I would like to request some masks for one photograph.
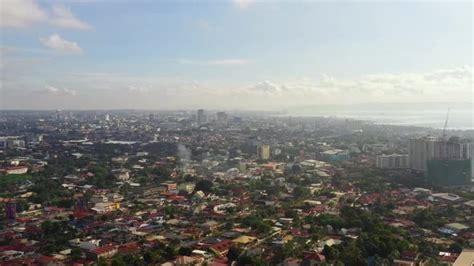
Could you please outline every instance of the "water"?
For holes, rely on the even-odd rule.
[[[320,110],[306,110],[303,112],[292,112],[289,114],[296,116],[321,116],[328,117],[351,118],[361,120],[371,121],[378,124],[400,125],[409,126],[418,126],[435,128],[439,129],[443,129],[446,120],[447,110],[431,109],[391,109],[380,109],[358,110],[357,108],[351,109],[344,108],[339,110],[332,109]],[[474,129],[474,121],[473,108],[451,108],[448,121],[447,129],[466,130],[470,130]]]

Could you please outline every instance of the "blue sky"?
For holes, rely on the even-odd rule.
[[[56,1],[4,0],[1,24],[2,68],[2,98],[10,100],[0,102],[0,107],[17,109],[28,108],[52,109],[61,108],[192,108],[198,107],[254,109],[320,103],[341,103],[419,101],[466,101],[466,94],[472,96],[472,2],[425,2],[385,1],[381,2],[255,1],[92,1]]]

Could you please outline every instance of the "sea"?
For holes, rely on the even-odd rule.
[[[450,110],[437,108],[436,109],[416,108],[412,109],[408,108],[375,108],[371,109],[349,108],[316,108],[312,110],[307,108],[286,113],[289,115],[296,116],[313,116],[326,117],[349,118],[360,120],[369,121],[378,124],[428,127],[438,129],[444,128],[446,120],[448,120],[446,128],[452,130],[474,130],[474,109],[470,106],[461,106],[459,107],[452,107],[448,109]]]

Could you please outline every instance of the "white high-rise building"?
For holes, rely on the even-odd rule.
[[[257,147],[257,155],[260,159],[265,160],[271,159],[270,158],[270,154],[271,156],[270,149],[270,145],[266,144],[262,144]]]
[[[376,157],[376,166],[377,168],[388,169],[397,169],[408,168],[409,166],[408,154],[392,154],[390,155],[380,155]]]
[[[409,159],[410,163],[409,164],[410,168],[415,170],[422,171],[427,171],[427,161],[433,159],[435,155],[435,148],[436,138],[427,136],[429,137],[418,138],[416,139],[410,139],[409,144]]]

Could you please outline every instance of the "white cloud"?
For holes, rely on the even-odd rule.
[[[40,93],[53,94],[61,95],[65,95],[76,96],[77,94],[78,93],[74,90],[66,88],[58,88],[53,86],[47,85],[44,90],[40,91]]]
[[[242,9],[244,9],[248,7],[250,5],[256,1],[254,0],[231,0],[234,5]]]
[[[131,76],[124,73],[67,73],[55,79],[45,78],[41,73],[29,74],[28,79],[11,77],[9,83],[4,82],[2,91],[9,94],[12,101],[8,102],[9,106],[26,108],[30,106],[41,106],[41,108],[77,108],[84,109],[107,108],[163,108],[167,109],[194,108],[259,109],[279,109],[292,106],[356,104],[361,103],[392,103],[463,102],[472,101],[473,91],[473,74],[471,66],[418,73],[386,73],[367,75],[346,79],[328,75],[280,80],[275,79],[261,82],[239,82],[224,80],[192,80],[175,77],[141,76]],[[81,88],[80,95],[72,97],[51,98],[48,102],[40,103],[32,101],[27,104],[22,101],[26,98],[36,99],[31,96],[37,84],[46,84],[57,83],[66,88]],[[56,87],[41,91],[54,95],[74,95],[75,91]]]
[[[299,104],[307,104],[314,100],[317,104],[326,103],[330,104],[341,103],[388,102],[399,102],[464,101],[468,98],[473,96],[473,70],[471,66],[454,69],[440,70],[422,73],[377,74],[361,76],[353,79],[340,79],[324,75],[320,78],[312,79],[306,78],[281,82],[274,82],[266,81],[242,88],[237,91],[241,94],[258,100],[265,96],[264,104],[273,105],[286,103]]]
[[[277,85],[269,81],[265,81],[258,83],[246,89],[250,92],[259,92],[269,94],[276,94],[284,90],[284,86]]]
[[[145,87],[132,85],[128,87],[128,91],[132,93],[145,93],[150,91],[151,90],[147,87]]]
[[[54,50],[55,50],[68,53],[80,53],[83,51],[82,49],[76,42],[68,41],[64,39],[60,36],[58,34],[54,34],[46,38],[40,38],[41,43],[45,46]]]
[[[250,63],[250,61],[245,59],[227,59],[207,60],[197,60],[181,59],[177,61],[181,64],[199,65],[220,66],[233,66],[244,65]]]
[[[1,7],[1,12],[0,27],[6,27],[21,28],[29,26],[35,23],[44,21],[48,18],[46,14],[33,0],[2,0]]]
[[[1,12],[0,27],[13,28],[26,28],[40,23],[53,25],[57,27],[80,30],[87,30],[93,27],[77,18],[71,11],[71,10],[63,6],[53,6],[49,9],[40,6],[33,0],[2,0],[0,5],[1,7]]]
[[[72,14],[71,10],[63,6],[53,6],[52,9],[53,16],[50,20],[50,23],[57,26],[64,28],[67,28],[81,30],[86,30],[91,29],[90,25],[80,20]]]

